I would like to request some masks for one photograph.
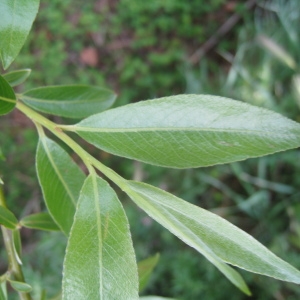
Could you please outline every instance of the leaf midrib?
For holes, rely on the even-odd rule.
[[[46,152],[47,155],[50,161],[52,166],[53,166],[55,172],[59,178],[66,190],[74,206],[75,208],[76,206],[76,201],[73,196],[69,188],[67,183],[65,182],[64,178],[57,167],[54,161],[50,151],[49,150],[47,143],[44,139],[42,139],[42,143]]]
[[[182,214],[182,211],[176,209],[172,206],[165,203],[160,203],[162,202],[156,201],[153,197],[151,201],[152,201],[158,205],[163,207],[168,210],[172,210],[179,214]],[[245,269],[245,268],[240,266],[240,265],[234,263],[226,260],[218,256],[205,242],[201,240],[211,251],[225,263],[228,263],[234,266],[236,266],[240,268]],[[213,231],[216,235],[221,235],[216,231],[214,230],[210,227],[203,223],[199,222],[199,224],[205,228],[206,228]],[[244,245],[239,245],[241,248],[246,250],[254,255],[259,258],[262,257],[251,251],[246,247],[244,247]],[[277,271],[281,270],[280,271],[279,273],[284,274],[289,277],[290,277],[290,273],[286,274],[287,273],[280,268],[279,270],[276,266]],[[189,217],[188,215],[183,215],[187,218],[197,223],[198,221],[194,219]],[[285,262],[282,260],[271,252],[270,251],[271,256],[275,256],[273,257],[282,261],[280,262]],[[245,270],[248,270],[255,273],[262,274],[264,274],[257,271],[253,271],[250,267]],[[141,193],[144,197],[148,198],[148,196],[142,192],[139,191],[138,193]],[[236,242],[229,237],[226,238],[234,243]],[[266,261],[265,259],[263,260],[269,264],[270,264],[268,257]],[[190,229],[181,223],[182,225],[190,231]],[[271,275],[275,278],[281,279],[276,276]],[[289,268],[293,268],[292,266],[288,265]],[[262,247],[266,249],[267,250],[263,244]],[[299,280],[297,281],[295,280],[294,282],[298,282],[299,284]],[[177,217],[176,220],[178,222]],[[193,235],[195,235],[194,232]],[[294,270],[297,271],[297,269]]]
[[[191,235],[195,237],[194,241],[189,235],[184,232],[179,225],[173,223],[166,218],[165,218],[163,213],[158,209],[147,201],[137,192],[129,185],[127,187],[123,185],[122,189],[131,197],[134,202],[138,205],[137,201],[129,195],[132,193],[141,201],[142,201],[144,206],[148,207],[148,209],[152,212],[154,216],[159,216],[168,224],[170,229],[167,229],[171,232],[181,240],[188,244],[188,240],[190,246],[194,248],[210,261],[217,268],[234,284],[236,285],[232,279],[232,272],[237,272],[228,265],[227,266],[226,262],[216,255],[212,249],[202,241],[202,239],[194,234],[189,228],[184,225],[183,226]],[[180,231],[184,239],[174,232],[171,228],[175,228],[176,230]],[[162,223],[157,220],[153,217],[146,211],[152,218],[162,225]],[[201,247],[195,240],[204,245]]]
[[[92,181],[94,197],[93,197],[95,208],[96,217],[97,223],[97,234],[99,249],[99,261],[98,259],[99,265],[99,293],[100,299],[103,299],[103,251],[102,247],[103,243],[102,238],[102,232],[101,215],[99,202],[98,195],[99,195],[96,174],[92,174]]]
[[[185,238],[191,245],[195,245],[197,250],[208,259],[211,260],[216,261],[219,263],[224,263],[214,252],[211,248],[204,243],[201,238],[197,237],[191,230],[184,225],[183,226],[187,229],[187,233],[188,232],[196,238],[196,240],[200,240],[203,244],[202,247],[192,239],[191,238],[191,237],[184,233],[180,227],[178,227],[178,224],[175,224],[165,217],[163,213],[144,199],[140,194],[147,198],[144,194],[136,191],[130,187],[128,192],[128,188],[124,188],[124,191],[130,195],[131,193],[135,194],[135,197],[139,198],[143,203],[144,206],[148,206],[148,209],[151,210],[154,216],[160,216],[160,218],[164,220],[165,223],[169,224],[169,228],[174,228],[182,233]],[[174,233],[178,238],[182,239],[177,235]],[[209,249],[202,248],[203,246],[208,248]],[[154,218],[155,220],[155,217],[151,217]]]
[[[294,134],[289,132],[281,133],[276,132],[267,130],[251,130],[245,129],[241,130],[237,129],[210,128],[188,127],[144,127],[122,128],[103,128],[89,127],[81,126],[73,125],[75,126],[70,126],[69,130],[77,132],[84,132],[107,133],[127,133],[134,132],[132,133],[145,132],[168,132],[172,131],[174,132],[178,131],[191,132],[217,132],[247,134],[253,134],[262,135],[275,136],[294,135]]]
[[[70,105],[77,104],[87,104],[87,102],[90,103],[96,103],[98,102],[99,104],[106,101],[106,99],[100,101],[99,98],[97,99],[94,98],[90,99],[89,98],[73,100],[73,99],[62,100],[58,99],[43,99],[35,98],[24,95],[23,94],[22,98],[24,102],[28,101],[45,104],[68,104],[72,104]],[[109,100],[111,100],[110,98],[113,96],[110,96]]]

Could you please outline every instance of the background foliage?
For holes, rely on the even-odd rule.
[[[41,85],[79,83],[108,85],[119,94],[117,105],[139,100],[185,92],[209,93],[229,96],[271,108],[299,121],[299,96],[295,82],[299,73],[299,25],[299,0],[279,0],[266,2],[269,6],[262,8],[259,4],[254,11],[245,11],[241,1],[214,0],[204,5],[201,1],[152,1],[148,4],[137,0],[93,1],[84,4],[79,0],[55,1],[42,1],[40,13],[28,40],[13,68],[29,67],[34,70],[30,79],[24,84],[25,88]],[[235,164],[201,169],[183,170],[168,170],[123,160],[122,165],[118,159],[98,150],[95,155],[127,178],[143,179],[147,182],[163,188],[190,202],[218,213],[251,234],[282,258],[299,268],[300,226],[299,188],[299,151],[293,151]],[[121,194],[130,223],[138,259],[160,252],[160,259],[145,293],[187,299],[223,299],[225,293],[233,299],[247,298],[229,284],[215,268],[138,209]],[[1,163],[0,174],[4,181],[9,205],[18,217],[44,210],[34,168],[35,147],[37,138],[30,122],[14,111],[13,115],[0,119],[0,144],[7,163]],[[52,289],[51,294],[55,295],[60,287],[61,262],[65,247],[65,238],[59,233],[39,233],[29,230],[22,229],[27,260],[25,269],[28,280],[35,288],[40,281]],[[300,287],[253,274],[243,273],[256,299],[299,299]],[[187,60],[217,29],[231,15],[238,10],[245,17],[218,46],[198,64],[191,66]],[[256,37],[263,34],[281,47],[294,59],[296,65],[293,69],[272,52],[273,46],[268,48]],[[1,258],[0,269],[5,268]]]

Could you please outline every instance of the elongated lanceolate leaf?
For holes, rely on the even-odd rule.
[[[290,265],[276,256],[265,247],[249,235],[224,219],[214,214],[182,200],[164,191],[149,185],[137,182],[129,182],[127,187],[124,189],[133,200],[154,219],[160,223],[185,242],[203,254],[203,246],[209,249],[224,262],[239,267],[248,271],[268,276],[281,280],[300,284],[300,272]]]
[[[109,108],[114,103],[116,96],[116,94],[110,90],[104,88],[82,85],[72,85],[68,86],[55,86],[43,87],[30,90],[19,97],[25,102],[25,103],[33,108],[42,112],[61,116],[71,118],[83,118],[103,111]]]
[[[75,125],[73,129],[83,138],[97,147],[114,154],[138,160],[156,165],[179,168],[198,167],[231,162],[264,155],[297,147],[300,145],[300,125],[276,113],[240,102],[221,97],[202,95],[180,95],[153,100],[145,101],[110,110],[90,117]]]
[[[31,72],[31,69],[21,69],[23,70],[18,70],[7,73],[3,75],[4,79],[13,87],[18,85],[24,82],[29,76]]]
[[[53,219],[64,233],[68,235],[72,224],[76,205],[82,185],[85,179],[85,176],[81,169],[77,166],[67,153],[66,151],[53,141],[44,136],[40,138],[37,150],[36,164],[37,172],[41,188],[43,192],[44,199],[49,212]]]
[[[90,175],[86,180],[82,189],[69,239],[64,263],[63,280],[63,300],[108,299],[115,299],[122,300],[133,299],[138,299],[138,281],[137,268],[127,219],[121,204],[112,188],[103,180],[95,175]]]
[[[183,223],[181,219],[177,220],[173,215],[173,211],[167,212],[168,206],[158,205],[153,201],[156,195],[152,191],[156,192],[159,201],[164,201],[167,195],[172,200],[179,200],[185,204],[185,202],[170,194],[146,184],[141,184],[133,181],[131,182],[127,182],[122,188],[132,199],[132,200],[154,219],[187,244],[196,249],[221,271],[232,283],[247,295],[252,295],[248,287],[239,273],[222,261],[222,259],[218,257],[200,237],[198,232],[192,230],[195,226],[190,227],[189,221],[188,217]],[[185,210],[182,210],[183,219],[185,216]],[[198,229],[201,231],[202,228]],[[145,193],[141,192],[145,191]]]
[[[14,214],[9,210],[6,208],[2,206],[0,206],[0,224],[8,228],[13,230],[16,229],[17,225],[18,225],[18,221]]]
[[[7,69],[12,62],[16,57],[21,49],[26,39],[38,11],[39,4],[39,0],[0,0],[0,10],[1,14],[0,23],[0,58],[2,62],[4,69]]]
[[[0,75],[0,115],[3,115],[8,113],[12,110],[13,110],[16,104],[16,98],[15,94],[13,90],[6,80]],[[0,6],[1,8],[1,3]]]
[[[139,291],[141,292],[146,286],[148,282],[152,272],[154,268],[158,262],[159,258],[159,254],[156,254],[156,255],[149,257],[139,262],[138,261],[138,265],[139,285]]]
[[[57,225],[53,220],[49,213],[39,213],[35,214],[29,215],[21,219],[20,224],[24,227],[34,229],[44,230],[55,231],[59,231],[60,229]]]

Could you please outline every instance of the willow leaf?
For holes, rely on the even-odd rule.
[[[12,110],[13,110],[16,104],[16,96],[13,90],[7,81],[0,75],[0,115],[3,115],[8,113]]]
[[[116,98],[116,94],[110,90],[104,88],[85,85],[71,85],[67,86],[50,86],[33,89],[28,91],[19,97],[29,106],[42,112],[56,115],[71,118],[83,118],[103,111],[109,108],[114,102]]]
[[[121,204],[112,188],[102,179],[94,175],[90,175],[86,180],[84,184],[80,195],[72,229],[70,233],[64,264],[63,279],[63,300],[71,300],[76,299],[80,300],[91,299],[133,299],[138,299],[138,279],[136,262],[129,229],[128,221]]]
[[[24,293],[29,293],[32,289],[32,288],[29,284],[22,282],[11,280],[9,278],[8,282],[9,281],[13,289],[19,292]]]
[[[300,128],[299,124],[271,111],[244,103],[221,97],[202,95],[179,95],[153,100],[144,101],[109,110],[105,112],[91,116],[69,129],[76,132],[83,138],[97,147],[113,154],[161,166],[179,168],[184,168],[206,166],[243,160],[248,158],[261,156],[297,147],[300,145]]]
[[[18,222],[17,218],[15,216],[11,211],[6,208],[2,206],[0,206],[0,224],[8,228],[13,230],[17,228]]]
[[[26,216],[20,220],[20,224],[24,227],[33,229],[44,230],[55,231],[59,231],[60,229],[54,221],[49,213],[41,212],[43,213],[38,213]]]
[[[0,19],[0,58],[2,62],[4,69],[7,69],[16,57],[21,49],[27,37],[32,25],[38,11],[39,4],[39,0],[1,0],[0,3],[1,18]]]
[[[18,70],[3,74],[4,79],[13,87],[18,85],[24,82],[29,76],[31,72],[31,69],[21,69],[23,70]]]
[[[82,185],[85,179],[85,176],[81,169],[77,166],[67,153],[56,143],[45,136],[39,138],[40,139],[37,150],[36,165],[39,181],[43,192],[45,203],[52,218],[63,232],[68,235],[72,224],[76,205]]]
[[[222,218],[212,213],[178,198],[173,195],[152,186],[143,183],[131,181],[123,188],[133,200],[154,219],[165,227],[189,245],[197,250],[209,259],[213,263],[210,258],[210,255],[218,257],[222,262],[230,264],[246,270],[252,272],[272,277],[281,280],[300,284],[300,272],[289,264],[275,255],[251,236]]]

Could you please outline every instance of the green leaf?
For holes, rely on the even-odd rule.
[[[0,285],[0,300],[5,300],[8,298],[6,298],[2,289]]]
[[[15,216],[11,211],[6,208],[2,206],[0,206],[0,224],[4,226],[9,229],[13,230],[17,228],[18,222],[17,218]]]
[[[28,228],[42,230],[57,231],[61,230],[53,220],[49,213],[41,212],[43,213],[38,213],[27,216],[21,219],[20,224],[25,227]]]
[[[82,189],[69,239],[64,263],[63,290],[63,299],[68,300],[79,299],[77,300],[90,299],[138,299],[138,279],[136,262],[130,234],[128,221],[121,204],[112,188],[102,179],[94,175],[90,175],[86,180]]]
[[[231,162],[264,155],[297,147],[300,145],[300,125],[276,113],[244,103],[221,97],[202,95],[179,95],[154,100],[144,101],[114,109],[89,117],[71,128],[83,138],[97,147],[114,154],[156,165],[178,168],[198,167]]]
[[[12,233],[13,237],[13,246],[16,253],[16,258],[17,256],[18,261],[21,261],[22,251],[22,243],[21,241],[20,230],[18,229],[15,230],[14,229]]]
[[[75,164],[66,151],[53,141],[44,136],[43,135],[40,139],[37,150],[36,167],[39,180],[47,207],[50,214],[53,219],[64,233],[68,235],[73,222],[76,204],[79,197],[80,190],[85,179],[85,176],[81,169]]]
[[[154,219],[165,227],[185,242],[206,256],[202,250],[209,251],[226,263],[228,263],[248,271],[272,277],[281,280],[300,284],[300,272],[296,269],[275,255],[252,237],[243,231],[222,218],[210,212],[191,204],[155,187],[145,184],[137,182],[128,182],[128,186],[123,188],[133,200]]]
[[[248,287],[239,273],[222,261],[200,238],[189,227],[189,222],[181,222],[181,220],[176,220],[171,213],[164,213],[165,207],[154,207],[152,201],[147,204],[148,198],[137,190],[133,189],[135,184],[139,185],[139,182],[127,182],[127,184],[123,182],[122,188],[132,199],[139,206],[155,220],[186,243],[197,250],[213,264],[237,287],[243,292],[248,295],[252,295]],[[143,184],[142,187],[150,190],[150,198],[152,193],[151,188],[158,193],[160,198],[164,200],[164,193],[172,199],[173,197],[177,200],[183,201],[172,195],[155,188],[149,185]],[[185,217],[184,213],[184,209],[182,215]]]
[[[1,279],[0,281],[0,300],[7,300],[7,293],[6,284],[6,280],[1,282]]]
[[[145,296],[143,297],[138,298],[141,300],[175,300],[175,298],[168,298],[156,296]]]
[[[29,76],[31,72],[31,69],[21,69],[23,70],[18,70],[3,74],[3,78],[13,87],[18,85],[24,82]]]
[[[13,110],[16,104],[16,98],[15,94],[13,90],[5,79],[0,75],[0,115],[3,115],[8,113],[12,110]],[[0,7],[1,9],[1,5],[0,3]],[[1,37],[1,33],[0,35]]]
[[[29,293],[32,289],[32,287],[28,284],[23,282],[15,281],[9,279],[8,281],[9,281],[13,289],[19,292],[25,293]]]
[[[20,96],[21,99],[29,106],[42,112],[61,116],[71,118],[83,118],[103,111],[109,108],[114,102],[116,98],[116,94],[110,90],[103,88],[84,85],[70,85],[68,86],[55,86],[43,87],[30,90]]]
[[[141,292],[146,286],[149,280],[151,274],[154,268],[158,262],[159,258],[159,254],[157,254],[155,255],[150,257],[146,259],[139,262],[138,265],[139,285],[139,292]]]
[[[0,58],[2,62],[4,69],[7,69],[16,57],[21,49],[27,37],[32,25],[38,11],[39,4],[39,0],[1,0],[0,5],[1,16],[0,21]]]

